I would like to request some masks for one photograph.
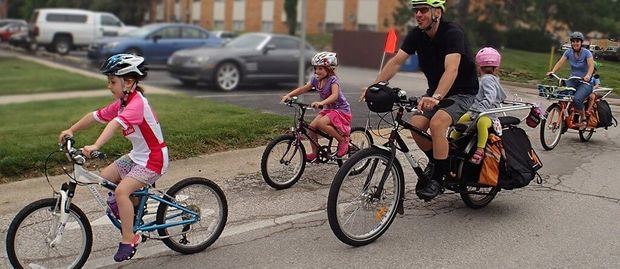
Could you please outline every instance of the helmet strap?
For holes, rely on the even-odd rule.
[[[431,11],[430,9],[431,15],[431,22],[427,28],[422,29],[421,28],[422,32],[426,32],[432,29],[436,22],[437,23],[439,20],[439,18],[435,16],[434,11],[435,7],[431,7]]]
[[[121,98],[121,106],[124,107],[126,106],[127,98],[130,93],[136,89],[137,85],[137,81],[134,81],[134,82],[130,88],[126,88],[125,83],[125,79],[121,76],[119,76],[120,80],[121,80],[121,84],[123,96]]]

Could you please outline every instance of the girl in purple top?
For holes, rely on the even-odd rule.
[[[594,69],[594,60],[591,52],[583,47],[584,35],[580,32],[575,32],[570,35],[571,48],[565,51],[563,55],[558,61],[551,71],[547,73],[547,76],[559,70],[566,61],[570,62],[571,70],[571,76],[581,77],[586,83],[573,79],[566,80],[566,86],[575,88],[576,90],[573,99],[573,103],[575,110],[580,114],[580,122],[578,126],[582,130],[586,128],[586,121],[584,109],[585,107],[584,102],[589,95],[594,90],[591,84],[591,80]]]
[[[337,157],[343,157],[348,151],[349,138],[351,119],[350,106],[340,88],[337,76],[335,74],[335,68],[337,65],[336,53],[330,52],[320,52],[314,56],[311,62],[315,70],[315,75],[307,84],[292,91],[281,98],[283,102],[286,100],[314,89],[318,91],[321,101],[311,103],[312,108],[323,108],[310,124],[311,128],[318,129],[335,138],[338,142]],[[306,155],[306,160],[310,162],[314,161],[317,156],[318,148],[312,143],[312,151]],[[311,131],[309,134],[314,141],[317,141],[317,134]]]

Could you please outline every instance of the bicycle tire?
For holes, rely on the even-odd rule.
[[[542,119],[540,125],[540,140],[541,144],[545,150],[551,150],[555,148],[559,143],[563,130],[565,124],[564,121],[560,106],[556,103],[552,103],[546,110],[547,114],[547,118]],[[555,136],[551,142],[547,141],[545,134],[551,132],[555,135]],[[547,120],[551,120],[553,126],[547,131]],[[555,122],[559,122],[559,126],[555,126]],[[550,119],[551,115],[555,118]],[[560,117],[559,120],[554,117]],[[555,110],[554,114],[550,113]]]
[[[306,160],[305,153],[306,155],[305,149],[302,143],[297,146],[297,141],[294,135],[281,135],[272,140],[267,146],[261,157],[261,173],[264,181],[273,188],[279,190],[288,188],[295,184],[300,178],[304,172]],[[288,176],[284,176],[281,178],[277,175],[278,171],[271,171],[277,160],[280,165],[284,165],[282,170],[285,172],[291,168],[290,164],[293,160],[297,166],[293,168],[292,173]],[[286,146],[284,155],[277,154],[273,151],[282,143]],[[292,152],[293,156],[288,160],[288,154]],[[276,157],[276,159],[270,160],[269,157]]]
[[[384,234],[392,223],[397,213],[398,206],[404,195],[404,177],[400,163],[395,159],[390,170],[391,180],[386,180],[382,194],[379,199],[370,197],[372,192],[377,186],[372,184],[378,184],[382,175],[386,165],[390,158],[390,154],[388,151],[373,147],[359,151],[344,163],[335,176],[329,191],[327,206],[328,221],[331,229],[336,237],[345,244],[356,247],[366,245],[374,241]],[[374,218],[379,223],[368,225],[369,231],[364,230],[359,234],[354,234],[354,232],[348,229],[347,225],[350,225],[343,220],[355,220],[352,215],[346,218],[341,221],[340,217],[341,211],[345,211],[345,206],[356,203],[356,199],[360,199],[360,205],[357,209],[353,210],[353,214],[357,214],[360,208],[365,207],[362,211],[369,212],[370,219]],[[372,172],[370,184],[364,188],[364,181],[361,185],[361,189],[352,191],[352,193],[360,193],[358,196],[350,198],[344,197],[342,190],[345,183],[356,180],[350,176],[359,177],[363,182]],[[352,175],[351,170],[361,162],[367,161],[371,161],[371,167],[366,169],[360,174]],[[381,204],[389,196],[383,196],[391,186],[393,189],[390,204],[386,205]],[[379,164],[383,164],[383,171],[375,173]],[[342,205],[339,201],[345,202]]]
[[[163,237],[178,234],[177,229],[181,228],[181,233],[186,231],[186,229],[191,229],[187,233],[162,239],[163,243],[172,250],[184,254],[191,254],[200,252],[204,250],[214,243],[219,237],[223,230],[227,220],[228,211],[226,198],[223,192],[217,184],[205,178],[195,177],[190,177],[182,180],[171,187],[166,193],[165,200],[171,201],[172,197],[176,199],[185,198],[181,201],[176,201],[186,208],[196,212],[200,214],[199,221],[187,225],[179,226],[174,226],[157,230],[159,235]],[[183,220],[191,216],[187,214],[178,214],[178,209],[169,206],[165,203],[160,203],[157,210],[156,219],[157,224],[162,224],[166,223],[167,209],[171,208],[170,213]],[[190,246],[188,244],[193,243],[196,225],[200,223],[207,223],[206,229],[210,231],[205,238]],[[200,206],[193,201],[208,198],[210,192],[217,202],[217,210],[204,205]],[[199,195],[195,194],[185,194],[184,190],[193,187],[198,187],[205,188],[207,192]],[[207,218],[211,212],[217,215],[215,223],[208,223]],[[193,237],[188,241],[188,235]]]
[[[352,156],[363,149],[368,148],[372,146],[374,142],[373,138],[369,131],[362,127],[353,127],[350,134],[349,151],[344,161]],[[369,162],[365,162],[353,170],[352,173],[358,174],[368,167]],[[337,162],[341,168],[343,161]]]
[[[590,129],[583,130],[579,130],[579,135],[581,143],[582,142],[588,142],[591,138],[592,137],[595,130],[593,129],[595,128],[588,128]]]
[[[87,260],[92,250],[92,242],[93,238],[92,231],[88,218],[81,209],[74,204],[70,204],[69,218],[65,227],[62,238],[59,245],[54,246],[54,251],[49,251],[50,247],[48,242],[53,239],[50,234],[52,227],[57,227],[54,214],[60,209],[57,204],[58,198],[46,198],[34,202],[21,209],[11,223],[7,232],[6,243],[6,249],[8,258],[11,265],[15,268],[29,268],[37,265],[41,268],[81,268]],[[21,230],[34,228],[39,224],[43,224],[43,228],[30,231],[24,231],[28,238],[33,238],[33,234],[40,233],[45,240],[26,241],[21,238]],[[74,256],[58,247],[70,247],[78,245],[81,236],[81,247]],[[60,254],[58,259],[39,257],[28,259],[23,252],[24,250],[33,255],[43,256],[46,254]],[[42,222],[30,224],[28,219],[36,217],[39,210],[44,210],[42,213],[44,218]],[[38,250],[35,248],[42,243],[43,248]],[[82,228],[78,231],[75,227]],[[50,220],[50,223],[44,223]]]

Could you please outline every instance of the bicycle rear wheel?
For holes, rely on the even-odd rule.
[[[349,150],[346,156],[347,159],[354,155],[356,153],[363,149],[368,148],[372,146],[374,142],[372,137],[369,131],[362,127],[353,127],[351,130],[350,137]],[[368,167],[370,161],[361,163],[350,172],[354,174],[359,173]],[[342,163],[339,163],[339,166],[342,166]]]
[[[297,139],[292,135],[282,135],[272,140],[267,146],[261,158],[261,174],[266,183],[272,187],[279,190],[288,188],[295,184],[300,178],[305,168],[305,150],[303,144],[297,145]]]
[[[59,229],[60,213],[59,199],[53,198],[46,198],[32,203],[21,210],[13,220],[8,229],[6,240],[6,251],[11,265],[16,268],[82,268],[90,254],[92,246],[92,230],[86,215],[76,205],[71,204],[66,225]],[[59,231],[63,231],[61,239],[57,237]],[[49,246],[52,242],[56,242],[53,246]]]
[[[561,136],[563,131],[564,126],[564,122],[561,108],[556,102],[547,108],[547,117],[541,120],[540,129],[540,140],[542,145],[545,150],[551,150],[556,147],[559,142]]]
[[[163,237],[171,236],[162,240],[166,246],[175,251],[185,254],[193,254],[204,250],[216,241],[222,233],[227,220],[227,201],[225,195],[218,185],[208,179],[196,177],[187,178],[175,184],[166,192],[167,196],[163,198],[170,202],[173,197],[175,202],[185,208],[198,214],[197,221],[189,224],[174,226],[162,229],[158,229],[158,234]],[[190,213],[184,212],[177,208],[161,202],[157,210],[156,221],[159,224],[185,221],[190,220],[196,216]]]
[[[361,246],[371,243],[382,235],[392,223],[397,213],[397,208],[404,192],[404,179],[401,166],[396,159],[391,167],[387,167],[390,157],[389,152],[376,148],[366,148],[349,158],[338,171],[331,186],[328,198],[327,209],[329,224],[336,237],[344,243],[353,246]],[[359,173],[352,173],[358,165],[368,162],[370,166]],[[388,175],[381,191],[378,191],[383,174],[387,169]]]

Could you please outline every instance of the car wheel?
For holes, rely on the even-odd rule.
[[[65,55],[69,53],[71,49],[72,43],[70,38],[65,36],[59,36],[54,39],[53,44],[53,48],[56,53],[63,55]]]
[[[215,84],[220,90],[227,91],[231,91],[237,88],[241,80],[241,73],[239,67],[235,63],[229,62],[225,62],[217,67],[216,69],[214,78]]]

